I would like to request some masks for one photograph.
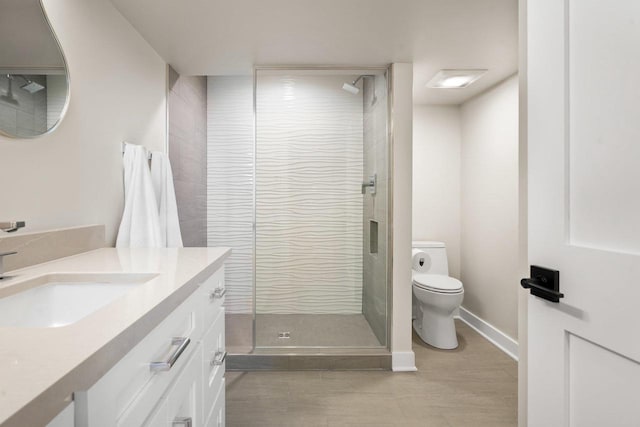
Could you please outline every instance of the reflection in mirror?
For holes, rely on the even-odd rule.
[[[29,138],[44,134],[54,129],[61,120],[65,112],[69,96],[68,73],[63,53],[51,28],[40,0],[0,0],[0,133],[12,137]]]

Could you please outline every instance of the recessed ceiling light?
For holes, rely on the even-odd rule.
[[[477,80],[489,70],[484,69],[443,69],[438,72],[427,84],[426,86],[430,88],[465,88]]]

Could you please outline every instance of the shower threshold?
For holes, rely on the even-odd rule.
[[[226,371],[291,370],[391,370],[391,354],[387,348],[304,348],[281,347],[279,348],[256,348],[251,354],[228,354],[226,361]]]

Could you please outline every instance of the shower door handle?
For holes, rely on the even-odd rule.
[[[364,194],[366,193],[366,189],[370,187],[370,192],[372,195],[376,195],[377,178],[377,174],[376,174],[369,176],[369,181],[361,184],[361,193]]]

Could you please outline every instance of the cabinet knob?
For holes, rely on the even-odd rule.
[[[220,299],[224,297],[227,291],[226,288],[219,287],[212,291],[210,292],[209,296],[210,300],[216,299]]]
[[[210,366],[215,366],[222,365],[224,362],[226,358],[227,354],[227,352],[225,352],[219,351],[215,352],[214,357],[210,362]]]

